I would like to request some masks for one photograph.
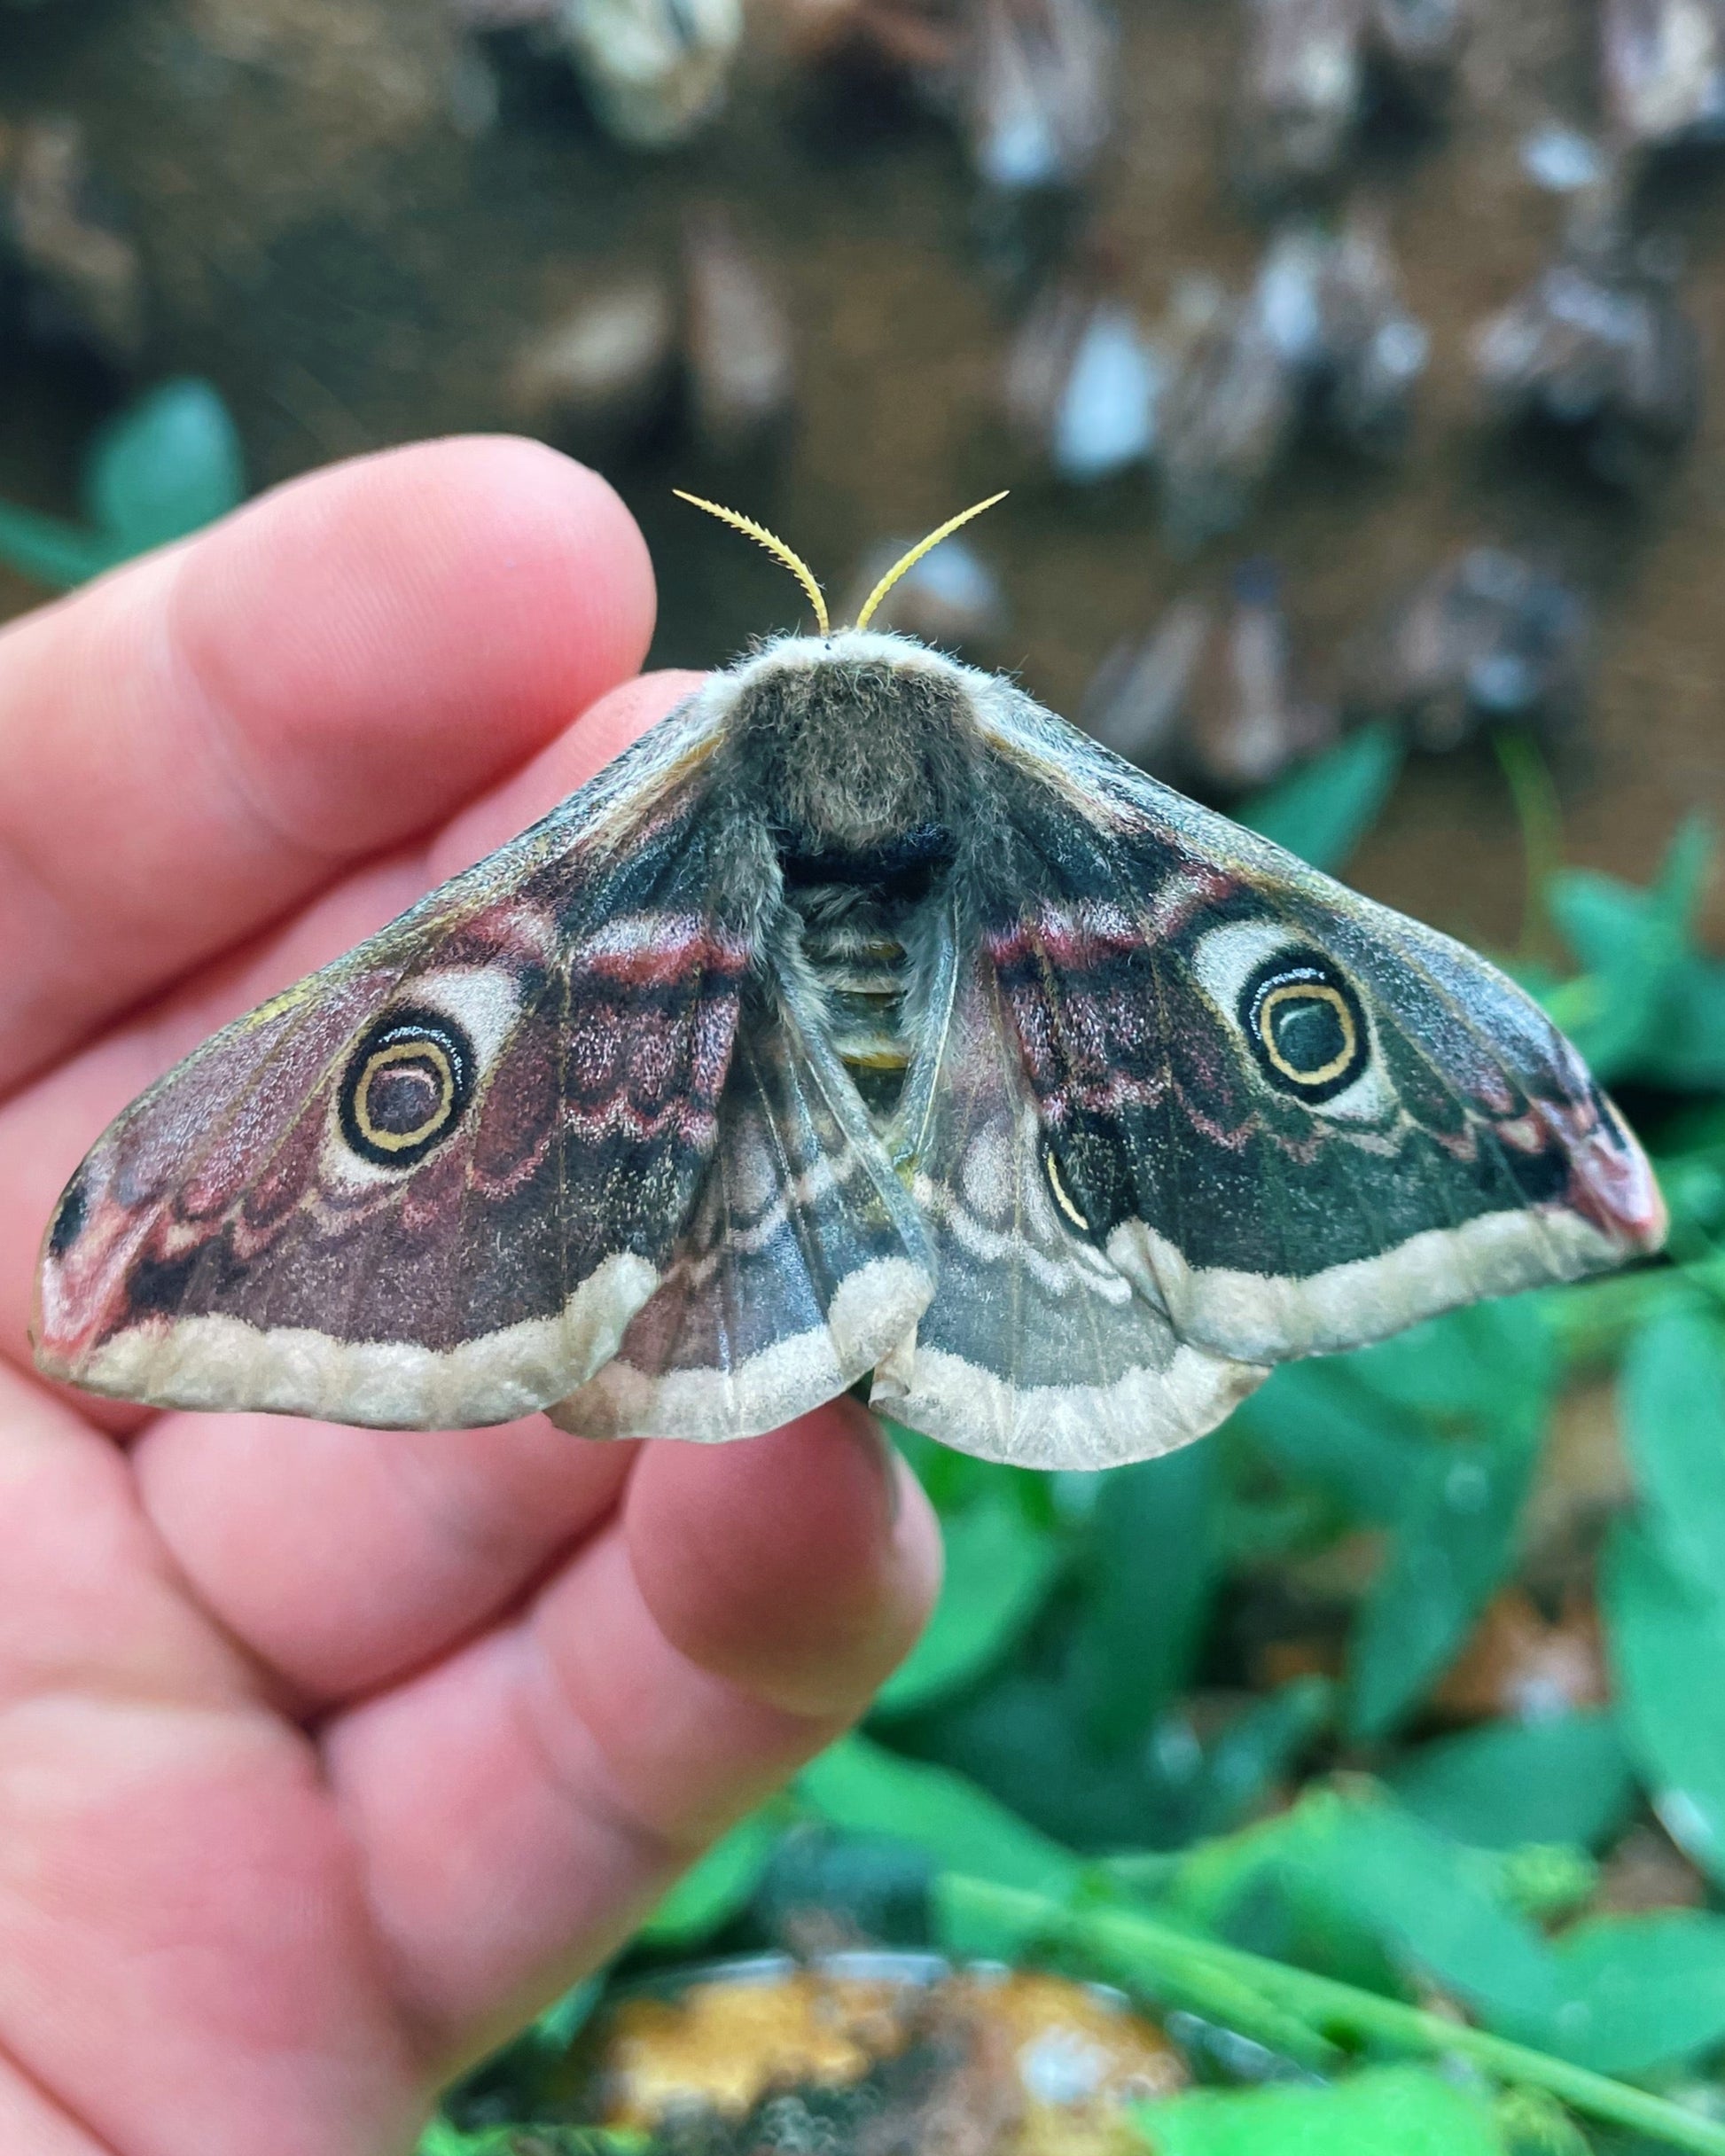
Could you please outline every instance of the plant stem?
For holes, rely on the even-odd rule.
[[[1507,2085],[1543,2090],[1584,2115],[1705,2156],[1725,2156],[1725,2128],[1640,2090],[1542,2052],[1376,1994],[1190,1933],[1147,1915],[1106,1907],[1069,1907],[1043,1896],[967,1876],[948,1875],[942,1888],[987,1920],[1024,1937],[1061,1941],[1079,1949],[1141,1988],[1153,1989],[1157,1980],[1213,1996],[1217,1980],[1261,1999],[1279,2014],[1291,2012],[1315,2034],[1336,2031],[1421,2055],[1463,2057]]]
[[[537,2124],[527,2122],[485,2128],[469,2134],[439,2113],[426,2125],[415,2156],[647,2156],[652,2136],[641,2130],[553,2123]]]
[[[1501,727],[1493,730],[1493,747],[1510,789],[1522,838],[1525,887],[1519,947],[1523,957],[1535,958],[1550,945],[1545,914],[1545,892],[1560,864],[1562,851],[1561,812],[1549,769],[1535,744],[1525,733]]]

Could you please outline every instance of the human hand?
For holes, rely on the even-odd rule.
[[[422,1436],[248,1415],[150,1414],[51,1388],[31,1374],[26,1332],[37,1242],[61,1185],[110,1116],[220,1022],[339,952],[548,808],[687,691],[689,676],[631,678],[647,645],[653,590],[642,538],[602,480],[532,444],[470,440],[393,452],[304,480],[0,635],[0,2147],[10,2156],[380,2156],[409,2146],[433,2087],[605,1953],[705,1843],[844,1727],[914,1639],[938,1580],[938,1536],[921,1492],[848,1400],[743,1445],[585,1445],[536,1418],[502,1428]]]

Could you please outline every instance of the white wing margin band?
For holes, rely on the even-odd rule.
[[[74,1376],[86,1389],[170,1408],[222,1410],[240,1397],[252,1409],[386,1428],[423,1429],[484,1426],[514,1419],[566,1397],[615,1355],[629,1320],[659,1285],[659,1270],[640,1256],[621,1253],[606,1258],[554,1316],[523,1321],[441,1352],[410,1341],[343,1341],[307,1328],[262,1329],[233,1316],[213,1315],[134,1325],[103,1344]]]

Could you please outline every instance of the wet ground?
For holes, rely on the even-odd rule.
[[[941,124],[905,104],[833,96],[786,61],[771,0],[754,0],[747,58],[726,115],[693,145],[659,159],[621,151],[597,133],[558,71],[509,59],[496,124],[464,132],[462,43],[437,0],[50,0],[0,13],[0,117],[61,109],[83,119],[93,158],[143,243],[154,299],[150,371],[207,373],[232,403],[260,482],[392,440],[512,422],[503,385],[524,338],[611,269],[674,255],[682,213],[693,199],[722,201],[781,277],[800,336],[801,398],[793,437],[773,463],[715,473],[674,433],[608,468],[644,520],[660,566],[662,660],[706,663],[796,616],[783,573],[668,497],[674,482],[720,493],[785,533],[836,590],[882,533],[917,532],[1003,483],[1016,490],[976,535],[1003,575],[1013,613],[1003,655],[1045,699],[1069,711],[1101,654],[1183,589],[1257,552],[1283,563],[1296,637],[1316,684],[1389,596],[1458,543],[1478,537],[1554,547],[1600,603],[1596,672],[1586,732],[1557,764],[1571,857],[1645,879],[1685,808],[1725,809],[1725,381],[1718,380],[1699,441],[1667,486],[1635,508],[1565,464],[1507,443],[1479,423],[1468,371],[1467,330],[1534,274],[1557,238],[1564,207],[1528,181],[1518,154],[1527,131],[1549,117],[1593,125],[1592,7],[1569,0],[1480,5],[1450,119],[1421,140],[1377,143],[1361,180],[1387,207],[1411,304],[1435,337],[1409,455],[1388,468],[1302,451],[1241,530],[1183,560],[1162,545],[1148,484],[1135,479],[1081,496],[1029,477],[995,413],[1008,311],[963,155]],[[1183,270],[1247,277],[1263,238],[1229,191],[1222,154],[1240,28],[1236,0],[1121,0],[1120,127],[1095,185],[1094,223],[1152,316]],[[1354,868],[1362,887],[1476,940],[1507,941],[1518,923],[1521,867],[1503,778],[1484,749],[1414,768]],[[76,441],[90,409],[80,387],[39,361],[0,359],[0,491],[48,508],[70,506]],[[1662,178],[1652,220],[1686,248],[1685,293],[1716,373],[1725,363],[1725,152]],[[0,607],[12,611],[35,595],[0,576]]]

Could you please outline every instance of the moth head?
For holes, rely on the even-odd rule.
[[[870,593],[853,628],[834,631],[814,574],[784,542],[750,518],[691,495],[680,496],[753,538],[800,580],[816,613],[820,635],[780,637],[715,679],[711,691],[724,711],[734,779],[771,833],[781,859],[808,863],[842,859],[853,882],[862,864],[888,879],[947,852],[965,782],[953,743],[960,734],[972,677],[958,662],[912,638],[868,627],[892,587],[941,542],[1002,497],[999,493],[946,520],[894,563]],[[902,858],[907,837],[916,861]]]
[[[788,544],[753,519],[681,489],[673,489],[677,496],[750,536],[797,578],[809,599],[822,638],[831,632],[823,591],[805,563]],[[1004,498],[1008,490],[1002,490],[947,519],[892,565],[870,592],[853,626],[858,631],[865,630],[891,589],[930,551],[963,526]]]

